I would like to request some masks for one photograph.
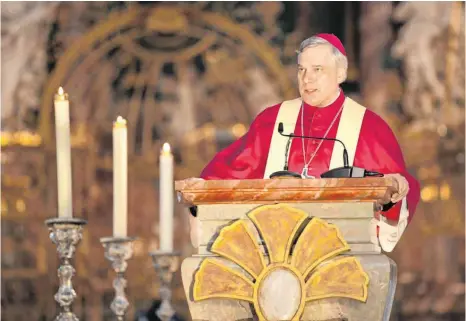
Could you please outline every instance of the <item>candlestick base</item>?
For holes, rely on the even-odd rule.
[[[76,293],[73,288],[71,280],[75,273],[75,270],[69,261],[73,258],[77,245],[82,238],[82,227],[88,223],[84,220],[75,218],[53,218],[45,220],[45,223],[49,230],[49,236],[53,243],[57,245],[57,251],[61,262],[58,271],[58,276],[60,281],[60,285],[58,291],[53,298],[60,304],[61,311],[55,319],[57,321],[77,321],[79,320],[71,310],[71,305],[76,297]]]
[[[153,265],[159,277],[160,281],[160,287],[159,292],[162,302],[159,308],[156,313],[157,317],[164,321],[169,321],[175,315],[175,311],[170,303],[172,295],[171,285],[174,273],[178,270],[179,264],[180,253],[174,252],[170,252],[158,251],[150,253],[153,261]]]
[[[60,313],[55,319],[55,321],[79,321],[79,320],[73,312],[69,311],[67,312],[60,312]]]
[[[113,282],[113,286],[115,290],[115,296],[110,306],[111,309],[114,313],[119,321],[123,321],[126,312],[129,306],[129,302],[126,296],[125,291],[127,284],[124,274],[128,265],[127,260],[131,258],[133,253],[133,241],[136,239],[132,237],[105,237],[100,239],[100,240],[104,247],[105,251],[105,257],[112,263],[112,267],[116,273],[116,276]]]

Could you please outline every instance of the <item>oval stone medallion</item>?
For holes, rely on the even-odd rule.
[[[285,268],[280,268],[272,271],[262,279],[258,293],[258,301],[259,307],[264,317],[269,321],[291,320],[298,310],[301,302],[302,294],[301,285],[297,276],[289,270]]]

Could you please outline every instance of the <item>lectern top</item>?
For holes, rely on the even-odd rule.
[[[382,204],[388,203],[391,195],[396,189],[391,179],[382,177],[372,177],[368,178],[343,178],[321,179],[260,179],[238,180],[181,180],[175,182],[175,187],[178,197],[178,201],[187,205],[238,203],[264,203],[287,202],[326,202],[330,201],[347,202],[378,202]]]

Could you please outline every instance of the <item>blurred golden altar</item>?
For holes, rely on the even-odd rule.
[[[301,40],[316,32],[332,32],[341,38],[347,48],[350,68],[349,79],[344,85],[344,91],[388,120],[400,141],[411,172],[420,180],[422,201],[414,219],[391,257],[395,258],[400,270],[393,320],[443,320],[448,316],[464,318],[464,159],[464,2],[345,3],[275,2],[144,2],[2,2],[2,197],[2,320],[51,319],[57,310],[53,295],[58,287],[56,249],[49,239],[43,220],[56,215],[57,193],[53,106],[53,94],[60,85],[70,94],[71,110],[73,193],[74,215],[89,220],[75,262],[77,272],[74,283],[78,295],[73,308],[81,320],[111,320],[109,304],[113,296],[112,277],[98,238],[111,233],[112,179],[112,121],[121,113],[129,122],[129,233],[138,236],[134,256],[129,265],[127,290],[131,303],[129,319],[148,309],[157,295],[158,281],[147,253],[158,246],[158,152],[165,141],[170,142],[175,156],[175,179],[197,176],[205,164],[217,151],[244,134],[255,115],[265,107],[296,96],[295,51]],[[186,210],[177,205],[175,216],[175,246],[186,256],[191,255]],[[182,316],[188,316],[181,282],[178,275],[175,281],[175,307]]]

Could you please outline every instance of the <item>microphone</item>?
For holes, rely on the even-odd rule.
[[[289,134],[283,134],[283,123],[280,122],[278,126],[278,131],[281,136],[289,137],[289,139],[285,153],[285,166],[284,171],[274,172],[270,177],[270,178],[278,176],[290,176],[297,177],[296,175],[302,176],[296,173],[288,171],[288,160],[289,144],[291,139],[295,138],[318,139],[339,142],[343,147],[343,162],[344,166],[333,169],[321,174],[321,178],[350,178],[372,176],[384,176],[377,172],[368,171],[362,168],[354,167],[349,166],[348,153],[345,144],[341,140],[334,138],[294,135],[293,133]]]
[[[278,130],[279,134],[288,138],[287,144],[285,150],[285,161],[284,168],[282,171],[278,171],[273,173],[268,177],[272,178],[279,177],[302,178],[303,177],[299,174],[288,170],[288,155],[291,142],[292,138],[294,138],[294,135],[285,135],[283,134],[284,128],[283,124],[281,121],[278,126]]]
[[[286,147],[285,152],[285,160],[284,171],[288,171],[288,155],[291,142],[292,136],[289,136]],[[282,136],[283,130],[284,132],[283,123],[280,122],[278,127],[278,131]]]

